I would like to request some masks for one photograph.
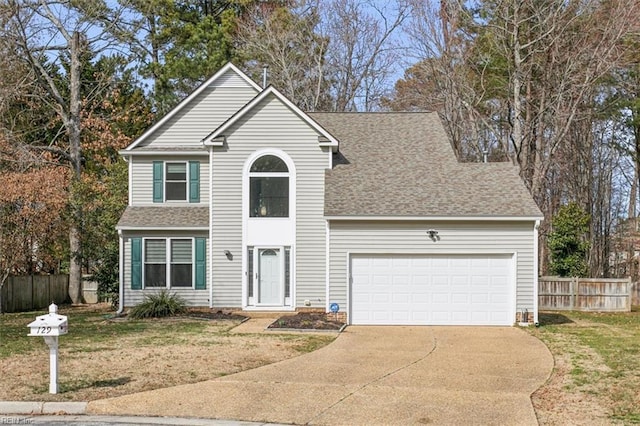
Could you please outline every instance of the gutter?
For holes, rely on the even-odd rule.
[[[118,229],[119,247],[119,295],[117,315],[121,314],[124,310],[124,242],[122,232],[122,230]]]

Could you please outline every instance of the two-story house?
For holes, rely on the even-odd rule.
[[[537,225],[542,216],[512,164],[503,163],[459,164],[436,113],[305,113],[272,87],[262,88],[229,63],[120,153],[129,164],[129,204],[118,225],[120,240],[120,301],[122,310],[141,302],[144,295],[165,288],[180,295],[192,305],[222,309],[287,311],[304,309],[337,310],[352,324],[430,324],[509,325],[518,321],[537,322]]]

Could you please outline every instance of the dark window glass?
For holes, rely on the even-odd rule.
[[[273,155],[266,155],[257,159],[252,165],[250,172],[288,172],[288,169],[284,161],[278,157]]]
[[[166,200],[181,201],[186,201],[187,197],[187,168],[186,163],[167,163],[166,166],[165,182],[166,194]]]
[[[145,242],[145,287],[166,287],[166,242],[162,239],[147,239]]]
[[[250,217],[289,217],[289,177],[250,177]]]
[[[192,287],[192,271],[193,269],[191,264],[171,264],[171,287]]]
[[[171,287],[192,287],[192,239],[171,239]]]
[[[145,264],[145,287],[166,287],[166,264]]]

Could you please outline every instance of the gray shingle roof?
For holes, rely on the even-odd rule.
[[[491,216],[510,217],[543,217],[517,172],[517,168],[508,163],[458,163],[437,113],[311,113],[310,116],[340,140],[340,163],[326,173],[325,196],[325,216],[361,216],[462,217],[466,216],[483,217]]]
[[[175,207],[163,205],[164,206],[128,206],[117,224],[116,228],[121,229],[143,228],[148,229],[179,228],[207,228],[209,221],[209,207]]]

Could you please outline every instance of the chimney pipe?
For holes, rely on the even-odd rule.
[[[263,68],[263,88],[265,88],[267,87],[268,75],[268,65],[265,65]]]

